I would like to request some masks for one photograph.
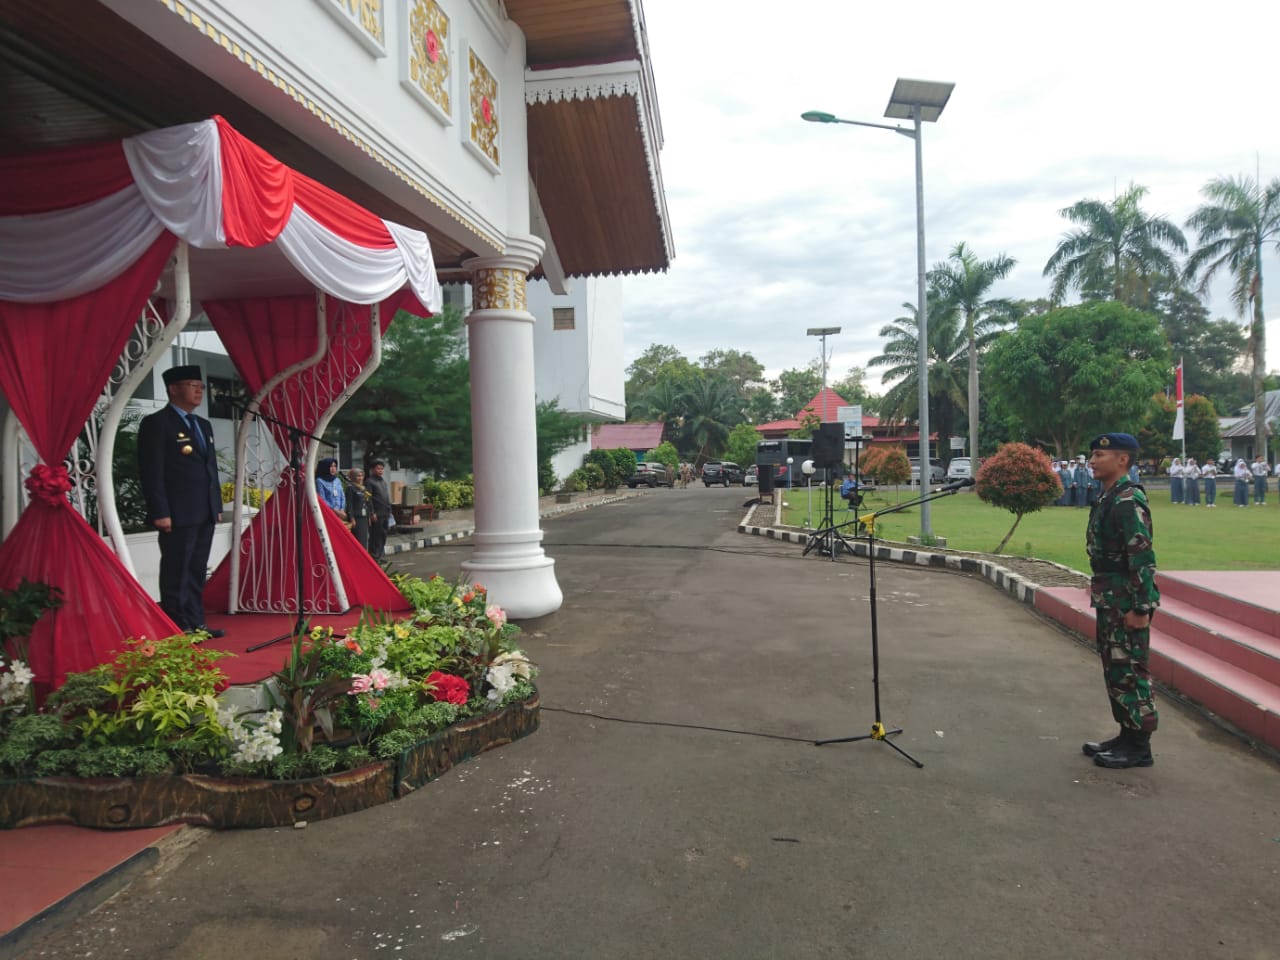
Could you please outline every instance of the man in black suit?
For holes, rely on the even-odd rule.
[[[218,638],[225,632],[206,627],[202,598],[214,528],[221,515],[221,493],[211,424],[193,413],[203,400],[204,385],[199,365],[173,367],[163,373],[170,405],[142,419],[139,430],[138,449],[141,488],[146,502],[148,520],[159,530],[161,607],[185,633],[201,631]]]

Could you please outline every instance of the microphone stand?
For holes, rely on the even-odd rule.
[[[298,426],[265,414],[251,404],[240,404],[233,401],[232,407],[239,407],[260,419],[276,425],[288,431],[290,444],[290,467],[293,472],[295,550],[296,568],[296,595],[297,617],[292,631],[246,648],[246,653],[254,652],[284,640],[298,636],[305,630],[306,622],[303,609],[303,599],[305,588],[305,561],[303,543],[303,497],[305,490],[302,474],[302,439],[308,438],[317,442],[324,442],[322,437],[310,434]]]
[[[864,525],[868,547],[869,571],[869,591],[873,668],[874,720],[869,734],[863,735],[823,739],[814,741],[814,746],[821,746],[826,744],[872,740],[884,742],[920,769],[925,765],[888,738],[902,732],[902,728],[886,729],[882,721],[880,691],[876,581],[875,572],[876,547],[875,542],[875,522],[879,517],[904,510],[917,505],[953,495],[963,488],[974,485],[973,477],[968,479],[948,485],[936,492],[862,516],[841,526],[847,526],[857,523]]]

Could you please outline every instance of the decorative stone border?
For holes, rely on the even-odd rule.
[[[947,569],[980,575],[1024,604],[1033,605],[1039,585],[1004,567],[987,560],[947,553],[935,553],[921,548],[909,549],[877,544],[876,559]],[[803,544],[808,542],[811,532],[797,531],[751,524],[754,512],[754,507],[738,526],[738,533],[762,536],[787,542]],[[863,541],[853,541],[854,556],[868,557],[869,545]]]
[[[54,777],[0,781],[0,827],[9,828],[54,823],[109,829],[128,829],[184,822],[218,829],[290,826],[299,821],[322,820],[362,810],[403,796],[463,761],[534,732],[540,724],[540,701],[536,691],[530,698],[481,717],[468,719],[430,737],[391,760],[383,760],[365,767],[303,780],[290,781],[184,775],[148,778],[94,778]]]

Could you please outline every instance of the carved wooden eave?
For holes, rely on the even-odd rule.
[[[660,133],[650,108],[651,91],[640,61],[629,61],[604,65],[526,72],[530,172],[566,275],[575,276],[662,271],[668,267],[674,252],[659,159]]]
[[[669,266],[674,250],[659,160],[662,132],[641,0],[503,0],[504,10],[523,32],[526,43],[526,92],[530,172],[565,275],[574,276],[661,271]]]

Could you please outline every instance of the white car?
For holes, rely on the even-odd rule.
[[[958,457],[950,460],[945,478],[947,483],[971,478],[976,476],[971,458],[965,457]]]
[[[935,458],[930,461],[930,476],[929,481],[930,485],[939,484],[943,482],[946,472],[941,462]],[[911,474],[911,483],[914,485],[920,483],[920,462],[918,458],[910,458]]]

